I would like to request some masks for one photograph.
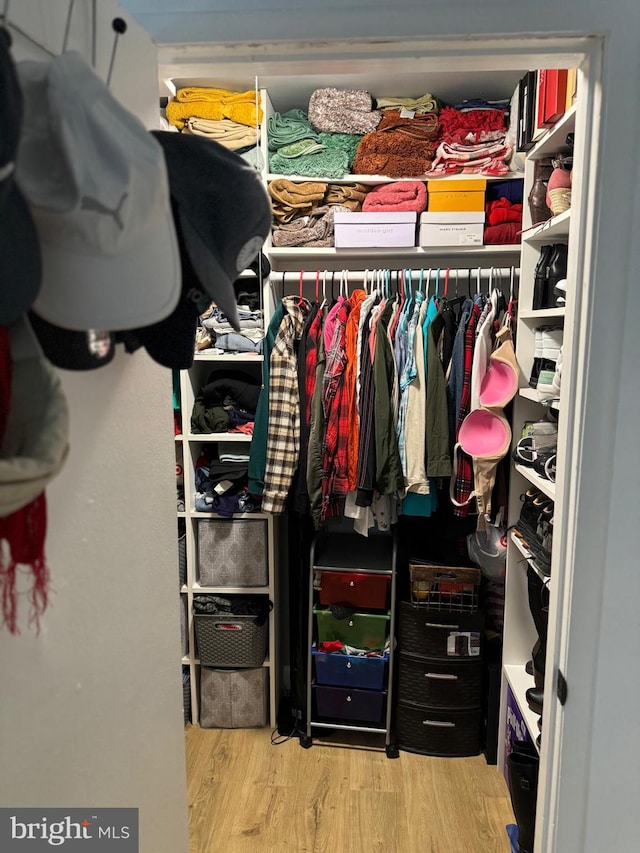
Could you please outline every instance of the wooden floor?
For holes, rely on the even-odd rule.
[[[487,766],[483,756],[464,759],[432,758],[401,752],[398,760],[389,760],[383,752],[323,745],[316,741],[309,750],[301,748],[297,739],[275,746],[270,743],[270,729],[206,730],[190,725],[186,731],[191,853],[262,853],[268,851],[299,853],[455,853],[510,853],[505,825],[514,821],[506,785],[496,766]]]

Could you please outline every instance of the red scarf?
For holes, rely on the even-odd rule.
[[[0,592],[4,621],[12,634],[18,634],[16,574],[19,563],[28,566],[33,577],[30,622],[34,620],[39,631],[39,621],[47,606],[48,598],[49,571],[45,561],[44,550],[46,531],[46,501],[44,491],[28,505],[6,517],[0,517]],[[7,327],[0,327],[0,443],[4,435],[11,403],[11,358],[8,331]],[[8,543],[9,563],[4,564],[4,539]]]

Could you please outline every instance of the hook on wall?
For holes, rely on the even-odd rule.
[[[127,29],[127,25],[123,18],[115,17],[112,22],[112,28],[115,33],[113,43],[110,61],[106,83],[107,87],[110,87],[119,37],[125,33]]]

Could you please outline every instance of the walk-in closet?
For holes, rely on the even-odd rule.
[[[518,2],[507,16],[499,3],[414,6],[358,1],[315,9],[287,1],[213,9],[205,3],[4,0],[0,67],[9,93],[0,120],[9,127],[7,217],[0,218],[7,300],[0,300],[0,405],[0,450],[0,491],[9,495],[14,475],[31,497],[0,503],[1,664],[6,690],[0,737],[8,774],[0,798],[8,810],[0,834],[29,826],[19,809],[93,810],[128,808],[134,848],[144,853],[392,850],[449,853],[588,853],[625,848],[636,822],[628,795],[638,778],[628,751],[638,732],[632,650],[638,640],[631,495],[639,472],[629,426],[638,415],[635,265],[640,118],[631,91],[639,11],[625,0],[586,7],[579,22],[570,0],[535,9]],[[46,447],[25,413],[35,385],[46,389],[40,420],[51,424]],[[23,466],[31,442],[41,478],[38,495]]]

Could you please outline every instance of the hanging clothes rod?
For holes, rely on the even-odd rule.
[[[520,273],[519,267],[501,267],[485,268],[471,267],[458,269],[443,267],[403,267],[390,269],[390,273],[411,270],[414,282],[417,282],[422,272],[422,279],[426,280],[429,276],[433,281],[439,276],[442,281],[447,273],[455,278],[466,278],[469,274],[483,278],[495,277],[502,278],[508,278],[512,272],[518,277]],[[333,275],[336,284],[345,273],[348,282],[363,282],[366,275],[369,281],[379,268],[371,268],[367,270],[324,271],[326,270],[280,272],[272,271],[270,277],[272,282],[299,283],[302,277],[302,283],[315,283],[319,271],[321,281],[326,272],[326,280],[330,282]]]

